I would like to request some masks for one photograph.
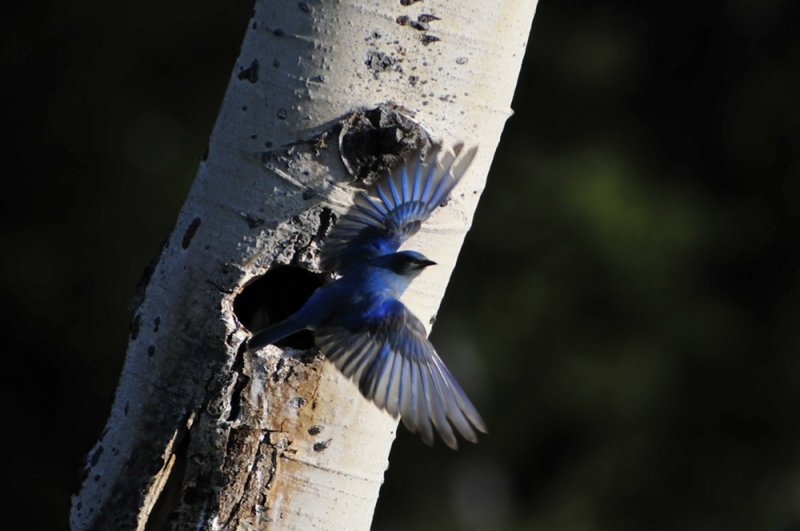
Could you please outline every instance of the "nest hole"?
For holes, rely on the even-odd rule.
[[[315,290],[323,284],[322,277],[299,267],[289,266],[279,266],[256,278],[247,285],[234,301],[234,311],[240,323],[253,333],[260,331],[270,325],[285,319],[301,308]],[[276,346],[297,349],[310,349],[315,345],[312,333],[308,331],[302,331],[277,342]]]

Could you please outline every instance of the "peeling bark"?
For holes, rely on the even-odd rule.
[[[354,194],[414,145],[431,140],[480,146],[478,157],[447,207],[436,213],[413,240],[413,247],[440,263],[415,281],[403,300],[425,323],[435,314],[478,201],[509,107],[535,8],[535,0],[495,2],[454,0],[404,5],[400,1],[375,7],[359,1],[282,3],[258,1],[203,162],[174,229],[145,288],[134,318],[125,364],[108,424],[87,459],[85,481],[73,501],[71,520],[73,529],[246,529],[279,528],[368,529],[398,422],[362,398],[356,387],[314,352],[271,347],[260,357],[244,355],[246,332],[235,312],[235,300],[252,280],[282,264],[317,272],[317,249],[337,216],[346,210]]]

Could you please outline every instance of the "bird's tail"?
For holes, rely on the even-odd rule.
[[[255,351],[274,343],[304,329],[303,325],[299,325],[296,319],[289,318],[283,321],[271,325],[257,333],[249,339],[247,347],[249,352]]]

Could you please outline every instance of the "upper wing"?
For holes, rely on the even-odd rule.
[[[429,446],[433,441],[433,424],[445,443],[453,449],[457,449],[457,440],[451,427],[451,423],[464,438],[472,442],[478,442],[474,428],[486,434],[485,423],[427,339],[423,324],[397,299],[388,299],[381,308],[381,314],[357,329],[349,330],[339,322],[324,325],[315,331],[316,340],[323,353],[347,376],[357,382],[363,395],[394,416],[400,415],[407,428],[413,432],[418,432]]]
[[[324,270],[341,272],[351,265],[373,257],[396,251],[403,242],[418,231],[421,224],[443,202],[466,171],[477,151],[476,146],[470,149],[459,159],[464,144],[457,144],[451,153],[441,154],[433,149],[422,162],[419,152],[408,159],[383,180],[378,182],[367,191],[356,195],[353,205],[334,227],[324,244],[321,255],[321,265]]]

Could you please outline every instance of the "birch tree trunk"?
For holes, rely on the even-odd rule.
[[[457,140],[479,147],[478,156],[451,201],[425,224],[411,246],[439,262],[413,283],[403,300],[423,322],[432,322],[468,227],[506,119],[537,0],[343,1],[274,2],[258,0],[203,162],[173,231],[148,282],[133,321],[126,360],[108,424],[87,459],[86,476],[70,511],[72,529],[262,529],[368,529],[398,422],[361,397],[356,387],[322,359],[270,347],[262,357],[244,355],[246,332],[234,303],[251,281],[285,263],[317,273],[317,251],[329,226],[349,205],[353,193],[412,142],[423,142],[426,135],[450,145]],[[310,287],[300,283],[281,287],[290,291]]]

